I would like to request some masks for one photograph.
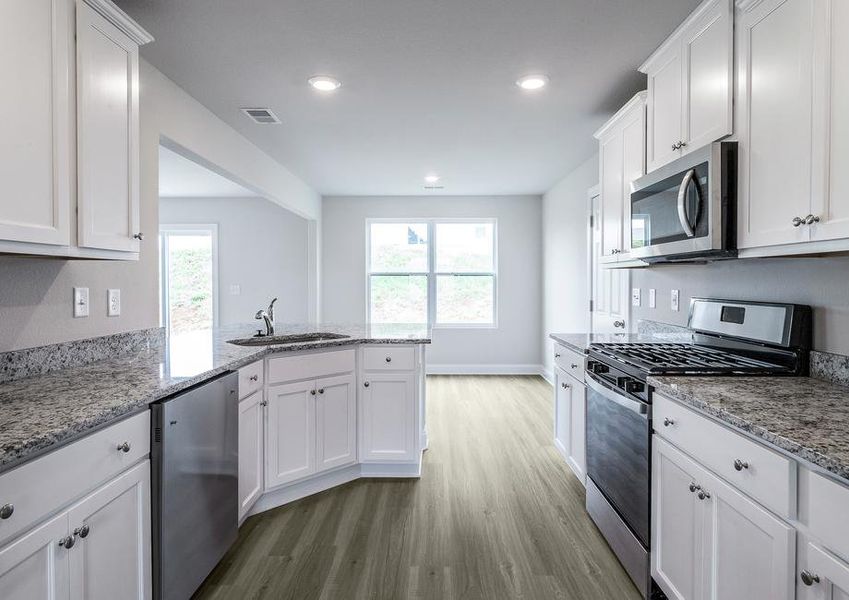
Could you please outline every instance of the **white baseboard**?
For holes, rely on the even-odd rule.
[[[544,366],[541,366],[540,372],[540,376],[544,378],[550,385],[554,386],[554,375],[553,370],[546,369]]]
[[[414,463],[402,463],[394,464],[386,463],[374,464],[364,463],[361,465],[361,477],[366,478],[395,478],[399,477],[410,478],[419,478],[421,475],[421,461]]]
[[[544,366],[537,364],[426,364],[426,373],[430,375],[537,375],[542,375],[544,371]]]

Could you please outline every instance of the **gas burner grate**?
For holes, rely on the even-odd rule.
[[[650,343],[597,343],[591,345],[591,349],[600,354],[629,364],[650,373],[759,373],[785,371],[782,366],[707,347],[690,344]]]

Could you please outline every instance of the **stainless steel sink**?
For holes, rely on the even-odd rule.
[[[309,332],[311,333],[266,336],[262,335],[244,338],[229,340],[229,343],[242,346],[254,346],[277,345],[317,342],[344,339],[350,338],[351,336],[342,334],[326,332]]]

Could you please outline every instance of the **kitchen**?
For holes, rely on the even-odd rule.
[[[846,435],[849,416],[849,206],[840,168],[849,162],[848,6],[839,0],[650,0],[646,2],[432,3],[157,3],[134,0],[9,0],[0,7],[2,175],[6,188],[0,206],[0,598],[720,598],[849,598],[849,446]]]

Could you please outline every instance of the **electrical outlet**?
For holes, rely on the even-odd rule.
[[[240,286],[239,284],[231,284],[229,287],[229,294],[235,296],[240,295],[241,291]]]
[[[671,292],[671,310],[676,312],[679,311],[679,290],[673,289]]]
[[[641,288],[632,288],[632,306],[637,307],[641,306]]]
[[[121,302],[120,289],[107,289],[107,316],[113,317],[114,316],[119,316],[121,312]]]
[[[75,318],[89,317],[89,288],[85,287],[73,287],[73,304],[74,302],[73,313]]]
[[[656,291],[654,288],[650,288],[652,289],[649,289],[649,308],[653,308],[652,309],[656,308]]]

